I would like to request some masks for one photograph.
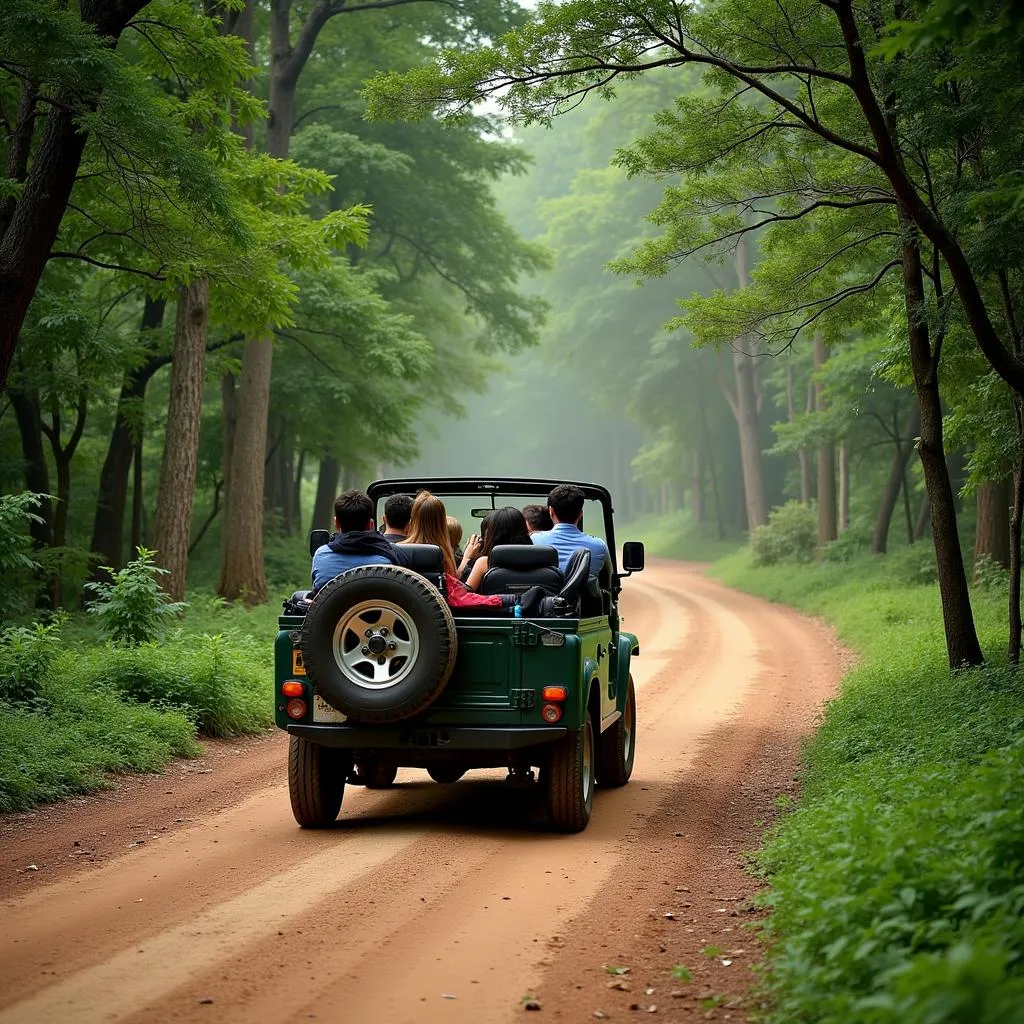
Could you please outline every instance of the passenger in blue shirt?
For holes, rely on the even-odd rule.
[[[559,567],[564,572],[569,559],[575,551],[582,547],[591,550],[591,574],[597,576],[603,567],[611,561],[605,540],[582,533],[579,526],[582,516],[585,496],[580,488],[570,484],[561,484],[552,489],[548,496],[548,510],[554,524],[552,530],[531,532],[531,539],[534,544],[554,547],[558,553]]]
[[[359,566],[375,564],[401,564],[394,545],[374,529],[372,501],[364,491],[350,490],[339,495],[334,504],[336,533],[331,537],[330,541],[315,550],[312,561],[312,581],[314,591],[345,571]]]

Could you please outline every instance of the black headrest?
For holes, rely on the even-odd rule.
[[[403,543],[396,545],[395,549],[402,564],[420,573],[441,573],[445,570],[442,552],[439,546],[431,544],[419,544]]]
[[[489,569],[500,568],[527,570],[558,566],[558,552],[551,546],[527,544],[518,545],[499,545],[494,547],[489,556],[488,565]]]

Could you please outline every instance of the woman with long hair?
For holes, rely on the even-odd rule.
[[[437,545],[442,550],[445,572],[455,575],[456,571],[454,553],[451,545],[446,508],[441,500],[428,491],[420,491],[413,502],[407,535],[403,543],[430,544]]]
[[[484,575],[489,567],[489,557],[494,547],[501,545],[532,544],[525,517],[518,508],[508,506],[494,511],[488,515],[483,526],[483,537],[479,544],[479,555],[474,563],[466,583],[471,590],[478,590]],[[467,554],[473,545],[472,540],[467,548]]]

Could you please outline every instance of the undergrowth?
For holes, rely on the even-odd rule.
[[[1006,638],[1005,592],[982,587],[972,594],[979,631],[991,663],[986,669],[949,674],[935,583],[927,583],[929,546],[917,545],[889,556],[755,569],[748,551],[719,561],[712,572],[727,584],[825,616],[860,657],[806,751],[801,804],[774,827],[757,859],[769,882],[767,934],[770,944],[764,979],[771,1023],[824,1022],[835,1024],[1010,1024],[1024,1020],[1024,771],[1024,690],[1019,673],[1000,663]]]
[[[198,596],[161,641],[126,646],[100,640],[95,619],[82,614],[44,626],[11,627],[0,632],[0,811],[16,810],[103,787],[108,772],[157,771],[173,757],[198,754],[196,736],[224,737],[260,731],[272,725],[271,665],[276,609],[265,607],[249,612]]]

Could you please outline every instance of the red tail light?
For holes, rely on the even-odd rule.
[[[549,701],[562,701],[567,698],[568,692],[566,686],[551,685],[543,687],[541,693],[542,700]]]
[[[287,680],[281,684],[281,691],[284,696],[291,698],[304,696],[305,689],[304,684],[296,680]]]
[[[562,716],[562,709],[559,705],[553,704],[545,704],[541,711],[542,716],[545,721],[552,724],[560,720]]]
[[[306,716],[307,710],[307,705],[305,701],[300,699],[293,699],[288,702],[286,710],[288,717],[295,719],[300,719]]]

